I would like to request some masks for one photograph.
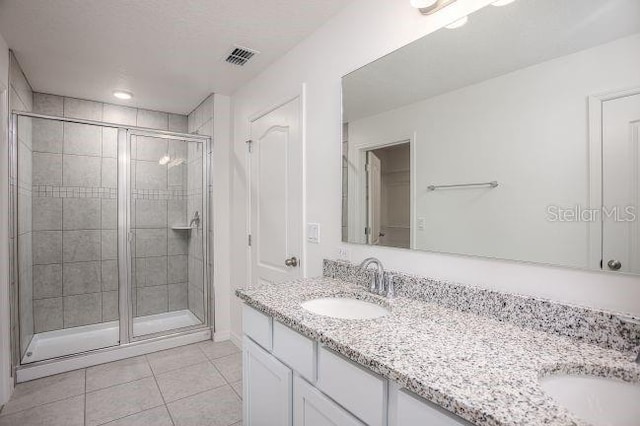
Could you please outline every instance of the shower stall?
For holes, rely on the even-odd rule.
[[[17,294],[13,295],[12,324],[16,363],[23,368],[77,355],[109,350],[191,333],[210,328],[208,262],[208,189],[210,137],[23,112],[13,112],[11,127],[11,182],[13,222],[17,242],[14,246],[13,272],[17,283]]]

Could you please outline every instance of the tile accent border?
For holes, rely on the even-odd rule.
[[[33,185],[32,189],[34,197],[61,198],[89,198],[112,199],[117,198],[117,188],[101,187],[88,187],[66,186],[42,185]]]
[[[507,322],[526,328],[543,331],[589,343],[605,348],[634,353],[640,351],[640,318],[632,315],[561,303],[537,297],[501,292],[469,285],[432,279],[394,271],[389,271],[395,275],[395,288],[398,296],[434,303],[463,312],[467,312]],[[358,266],[350,263],[323,259],[323,276],[350,282],[368,288],[373,271],[362,271]]]

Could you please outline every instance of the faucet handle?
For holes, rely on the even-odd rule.
[[[377,290],[378,285],[376,284],[378,283],[377,272],[374,272],[371,277],[370,286],[369,292],[375,293]]]
[[[384,286],[386,293],[386,297],[389,298],[393,298],[396,296],[395,287],[395,280],[396,276],[394,274],[390,273],[386,273],[385,275],[384,282]]]

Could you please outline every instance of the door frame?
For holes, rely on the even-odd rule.
[[[0,227],[2,245],[6,250],[6,254],[0,261],[7,267],[0,278],[0,406],[4,405],[10,398],[12,391],[13,364],[12,359],[14,358],[11,348],[11,314],[12,310],[10,293],[11,289],[11,249],[10,242],[11,222],[13,218],[11,207],[11,196],[10,173],[12,161],[12,143],[9,134],[9,125],[10,121],[8,88],[5,82],[0,81],[0,146],[4,147],[2,155],[2,163],[7,165],[1,181],[3,182],[2,189],[4,197],[6,193],[6,207],[2,213],[2,223]]]
[[[625,89],[606,92],[588,96],[588,144],[589,156],[588,173],[589,177],[588,188],[588,207],[594,211],[602,210],[603,194],[603,147],[602,110],[605,102],[640,94],[640,87],[634,87]],[[601,265],[603,258],[603,238],[602,213],[599,221],[589,222],[587,230],[588,249],[587,258],[587,264],[589,268],[605,271]]]
[[[348,232],[348,243],[368,244],[367,236],[363,231],[368,224],[368,205],[366,197],[367,185],[367,179],[366,167],[368,151],[409,143],[410,151],[410,248],[414,248],[416,228],[415,223],[416,187],[415,146],[416,134],[414,131],[411,135],[395,137],[390,143],[389,139],[381,140],[372,140],[353,144],[349,142],[348,147],[348,208],[347,226]]]
[[[301,218],[300,241],[301,252],[299,256],[300,262],[301,278],[307,277],[308,272],[307,263],[307,248],[305,242],[305,227],[307,215],[306,189],[307,185],[306,170],[307,172],[306,161],[306,83],[302,83],[299,87],[287,96],[282,97],[279,101],[274,103],[270,106],[250,115],[247,120],[246,129],[247,139],[245,143],[249,146],[251,138],[251,127],[253,123],[266,115],[291,102],[297,99],[299,103],[300,120],[301,166],[302,181],[300,198],[301,202]],[[252,223],[253,206],[252,187],[252,157],[248,147],[245,151],[245,158],[246,196],[245,201],[247,208],[245,220],[245,226],[247,238],[253,234]],[[247,242],[246,249],[246,258],[247,282],[253,285],[256,278],[253,271],[253,260],[252,248]]]

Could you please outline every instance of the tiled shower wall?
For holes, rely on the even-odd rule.
[[[33,306],[34,332],[41,332],[114,320],[118,318],[117,244],[117,132],[115,128],[33,119]],[[35,92],[33,96],[34,112],[38,113],[182,132],[186,131],[187,116],[138,109]],[[170,310],[169,298],[165,297],[159,305],[157,298],[142,296],[136,302],[135,309],[141,312]],[[137,245],[153,245],[153,235],[137,235]],[[167,282],[161,284],[168,294]]]
[[[189,308],[199,319],[204,320],[204,285],[208,280],[203,277],[201,273],[204,260],[202,249],[203,236],[202,229],[193,230],[190,242],[189,259]],[[190,212],[198,206],[202,215],[202,204],[204,193],[202,186],[202,150],[196,150],[195,146],[191,148],[188,166],[189,177],[188,182]],[[210,94],[195,110],[188,115],[188,132],[213,137],[213,115],[214,95]],[[213,226],[209,226],[209,241],[213,241]],[[213,223],[210,216],[209,223]]]
[[[134,316],[143,316],[188,308],[188,278],[187,262],[189,231],[171,229],[175,226],[185,226],[188,220],[187,215],[186,183],[187,175],[187,142],[180,140],[154,138],[138,136],[132,142],[132,174],[133,196],[132,204],[133,214],[133,231],[135,235],[134,272],[135,291],[134,296]],[[158,161],[166,155],[170,160],[163,164]]]
[[[33,260],[32,251],[32,229],[31,225],[32,207],[32,184],[31,180],[32,158],[32,130],[31,125],[28,121],[22,124],[22,130],[18,135],[18,144],[19,161],[17,175],[12,176],[10,183],[12,187],[10,193],[14,193],[16,183],[19,207],[18,216],[25,219],[18,222],[17,239],[15,229],[12,233],[11,246],[17,242],[20,251],[17,265],[21,283],[19,290],[15,284],[16,280],[15,271],[11,274],[13,295],[18,297],[19,303],[19,318],[15,318],[22,324],[20,331],[20,340],[21,348],[26,348],[34,332],[33,319],[33,307],[32,296],[33,292],[32,269]],[[32,90],[12,51],[10,55],[9,96],[9,110],[32,111]],[[15,319],[14,327],[18,325]],[[22,349],[20,356],[24,353]]]

